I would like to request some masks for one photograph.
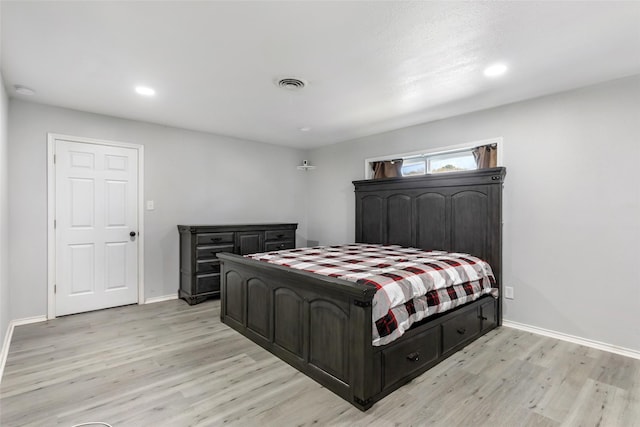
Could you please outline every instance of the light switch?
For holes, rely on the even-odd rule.
[[[148,200],[146,203],[146,209],[149,210],[153,210],[155,209],[154,202],[153,200]]]

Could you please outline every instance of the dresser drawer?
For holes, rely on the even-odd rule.
[[[201,294],[213,292],[216,292],[220,290],[220,274],[207,274],[209,275],[196,276],[196,294]]]
[[[227,252],[234,253],[234,244],[227,244],[225,245],[221,245],[201,246],[197,247],[196,251],[197,255],[196,254],[197,259],[210,259],[215,258],[217,253],[223,252]]]
[[[417,371],[426,366],[437,359],[439,355],[439,340],[440,336],[438,327],[434,327],[429,330],[417,335],[408,342],[395,345],[388,349],[382,351],[384,367],[384,388],[392,385],[412,372]]]
[[[234,243],[234,232],[222,232],[220,233],[198,233],[196,239],[196,245],[208,245],[222,243]]]
[[[286,240],[290,240],[295,241],[295,230],[270,230],[265,232],[265,241],[276,240],[282,241]]]
[[[275,251],[295,248],[295,244],[294,241],[281,241],[283,242],[277,241],[275,242],[271,241],[273,242],[266,242],[265,245],[265,252]]]
[[[196,260],[196,273],[202,274],[205,273],[220,273],[220,261],[216,259],[214,260]]]
[[[445,353],[458,345],[474,338],[480,331],[480,321],[477,308],[463,313],[459,313],[456,317],[442,323],[443,353]]]

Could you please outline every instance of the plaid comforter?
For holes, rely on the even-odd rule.
[[[495,279],[489,263],[467,254],[438,251],[426,251],[394,245],[350,244],[346,245],[303,248],[246,255],[250,258],[292,268],[363,284],[373,285],[378,289],[374,296],[372,305],[373,345],[377,346],[387,344],[403,334],[412,324],[434,314],[446,311],[490,293],[497,297],[497,289],[491,289],[495,284]]]

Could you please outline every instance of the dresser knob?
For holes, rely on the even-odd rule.
[[[466,329],[464,328],[459,328],[458,330],[457,328],[457,333],[461,334],[459,335],[464,335],[466,333]]]

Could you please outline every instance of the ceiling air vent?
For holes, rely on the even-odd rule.
[[[282,88],[289,90],[298,90],[303,88],[307,85],[306,84],[305,82],[299,79],[295,78],[285,78],[278,80],[277,85]]]

